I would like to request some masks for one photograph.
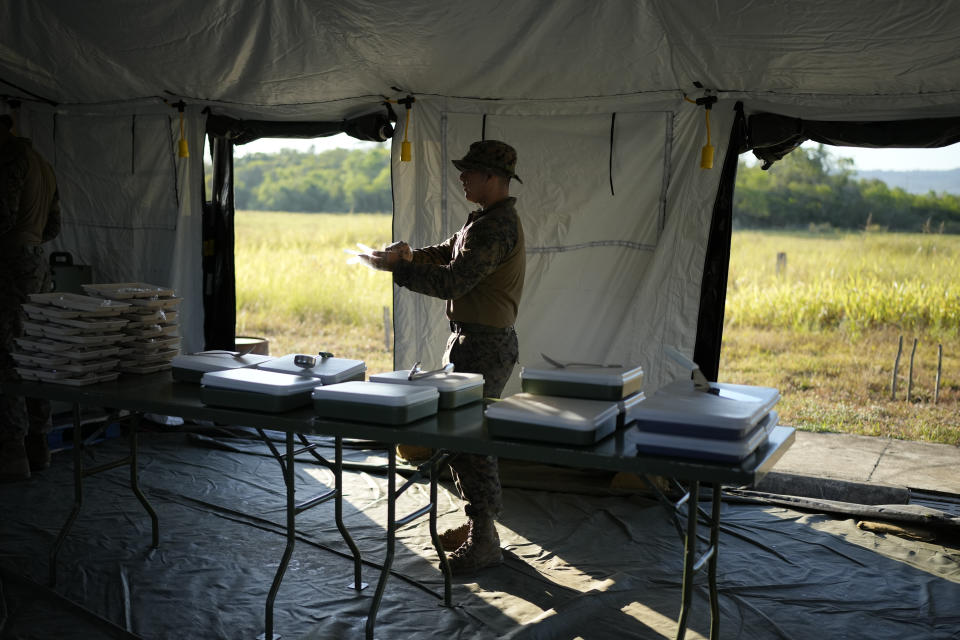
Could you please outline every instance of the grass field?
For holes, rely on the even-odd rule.
[[[818,234],[738,231],[734,233],[720,379],[726,381],[778,387],[784,396],[778,408],[782,422],[802,429],[876,435],[960,445],[960,286],[955,277],[960,271],[960,237],[931,234]],[[268,338],[272,354],[325,350],[366,361],[370,373],[393,369],[392,343],[385,340],[384,307],[392,307],[390,276],[347,263],[345,250],[360,242],[375,247],[390,241],[390,216],[383,214],[300,214],[239,211],[236,218],[237,334]],[[900,335],[904,341],[896,399],[890,399],[893,370]],[[943,350],[939,403],[933,404],[939,344]],[[906,400],[913,339],[917,340],[910,402]],[[786,268],[777,272],[777,253],[786,253]]]
[[[237,335],[268,338],[271,354],[330,351],[339,356],[363,359],[371,372],[392,370],[392,340],[387,348],[384,330],[384,307],[392,308],[392,282],[388,274],[377,272],[358,264],[347,264],[345,249],[356,249],[358,241],[375,247],[388,243],[391,235],[390,216],[383,214],[309,214],[239,211],[236,216],[235,243],[237,306]]]

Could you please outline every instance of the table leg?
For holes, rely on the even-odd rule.
[[[361,579],[362,567],[361,555],[359,550],[343,522],[343,454],[342,437],[338,435],[335,439],[335,457],[334,470],[336,495],[335,500],[335,519],[337,527],[352,553],[354,560],[354,580],[353,587],[359,592],[367,586]]]
[[[717,572],[719,549],[720,515],[721,501],[721,485],[715,482],[712,486],[711,514],[710,523],[711,528],[710,535],[710,543],[712,554],[708,561],[708,577],[710,601],[711,625],[710,638],[714,640],[719,639],[719,624],[720,620],[719,609],[719,599],[717,585]]]
[[[83,495],[82,485],[83,480],[82,439],[80,408],[79,403],[73,403],[73,419],[74,423],[73,436],[74,491],[74,504],[72,510],[57,537],[49,555],[49,583],[52,588],[56,585],[56,565],[58,552],[82,507]]]
[[[294,435],[291,431],[286,436],[286,464],[282,466],[287,493],[286,500],[286,519],[287,539],[285,549],[267,597],[265,616],[265,632],[264,637],[268,640],[274,640],[279,637],[273,635],[273,612],[274,602],[294,549],[296,536],[295,519],[295,488],[294,465]]]
[[[439,537],[437,523],[438,483],[442,465],[446,462],[447,457],[441,457],[437,463],[432,463],[430,469],[430,490],[429,497],[431,505],[429,517],[429,527],[431,538],[437,552],[442,573],[444,577],[444,606],[452,607],[452,598],[451,573],[448,560]]]
[[[129,441],[130,449],[130,481],[132,490],[151,518],[152,534],[152,548],[159,548],[159,529],[158,516],[141,490],[139,485],[138,470],[138,461],[137,457],[138,449],[138,437],[137,433],[140,423],[141,417],[141,413],[134,413],[131,418]]]
[[[692,597],[694,566],[696,559],[697,541],[696,532],[697,528],[699,481],[692,481],[689,488],[687,523],[683,568],[681,607],[678,621],[677,640],[683,640],[685,636],[688,615]]]
[[[396,524],[395,512],[396,508],[396,489],[395,485],[396,467],[396,456],[395,447],[390,446],[388,450],[387,491],[387,547],[381,573],[366,621],[366,640],[373,640],[377,613],[391,569],[395,550]]]

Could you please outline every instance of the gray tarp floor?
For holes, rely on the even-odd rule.
[[[53,466],[25,483],[0,486],[0,590],[0,637],[5,639],[218,638],[252,640],[263,633],[265,599],[284,546],[284,491],[279,465],[247,430],[200,429],[204,435],[150,424],[140,439],[141,485],[159,515],[161,545],[150,550],[150,520],[130,490],[124,468],[86,479],[82,509],[59,555],[57,590],[47,589],[48,553],[71,508],[73,497],[71,452],[56,453]],[[607,490],[609,473],[504,464],[505,508],[500,527],[506,563],[454,584],[454,608],[440,607],[443,585],[425,518],[399,530],[394,568],[377,619],[376,638],[673,638],[679,605],[682,542],[665,508],[641,494]],[[960,638],[960,553],[954,541],[923,542],[859,529],[856,520],[775,506],[724,502],[719,566],[722,639],[811,638]],[[333,521],[331,501],[298,516],[299,540],[275,604],[275,632],[287,639],[361,638],[384,552],[385,474],[370,469],[345,472],[345,520],[365,559],[364,580],[371,585],[359,595],[352,590],[352,561]],[[305,455],[297,466],[298,498],[332,485],[332,474]],[[697,579],[688,638],[710,635],[705,574]],[[87,465],[99,464],[125,455],[127,438],[111,438],[86,449]],[[440,491],[441,528],[463,521],[460,502],[448,482]],[[427,484],[414,485],[399,501],[398,514],[427,502]],[[384,450],[356,448],[346,455],[353,462],[385,462]]]

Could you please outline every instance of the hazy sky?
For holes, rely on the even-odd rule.
[[[244,145],[236,146],[234,152],[237,157],[256,152],[274,153],[286,148],[301,151],[309,151],[312,146],[317,153],[335,148],[362,149],[368,149],[389,144],[360,141],[345,134],[338,135],[311,139],[279,139],[263,138]]]
[[[836,156],[853,158],[857,169],[864,170],[944,170],[960,168],[960,144],[955,144],[949,147],[934,149],[871,149],[847,147],[836,147],[831,150]],[[316,153],[334,148],[364,149],[380,146],[376,143],[359,141],[344,134],[334,136],[307,140],[297,139],[261,139],[235,148],[235,155],[239,156],[256,152],[275,152],[285,148],[308,151],[312,145]]]

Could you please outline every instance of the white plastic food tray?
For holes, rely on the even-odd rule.
[[[365,374],[366,368],[365,362],[361,360],[334,357],[322,358],[316,355],[316,364],[312,367],[302,367],[294,363],[296,356],[305,354],[289,354],[284,356],[264,361],[256,365],[259,369],[301,376],[307,376],[317,379],[324,385],[334,384],[360,378]]]
[[[561,368],[544,361],[540,361],[530,366],[521,367],[521,385],[524,392],[542,395],[574,397],[603,400],[618,400],[642,390],[643,381],[643,368],[638,366],[573,365]]]
[[[312,393],[314,410],[320,417],[373,422],[387,424],[404,424],[436,414],[438,409],[439,393],[435,387],[417,387],[379,382],[361,381],[350,381],[332,385],[316,387]]]
[[[650,396],[636,408],[638,424],[643,431],[726,440],[741,440],[772,410],[780,397],[779,391],[773,388],[723,383],[711,383],[712,392],[696,390],[690,380],[678,380],[666,385]]]
[[[725,462],[737,462],[746,458],[765,442],[778,421],[777,411],[770,411],[744,438],[737,440],[725,440],[650,432],[639,432],[637,436],[637,452],[647,454],[667,455]]]
[[[434,387],[439,391],[439,408],[444,409],[455,408],[475,401],[482,400],[484,380],[482,374],[474,373],[446,372],[415,376],[409,380],[410,370],[399,370],[377,374],[370,376],[370,381],[413,386]]]
[[[565,444],[587,445],[596,442],[615,431],[620,408],[617,402],[519,393],[492,404],[486,409],[487,429],[492,437],[524,439]]]

